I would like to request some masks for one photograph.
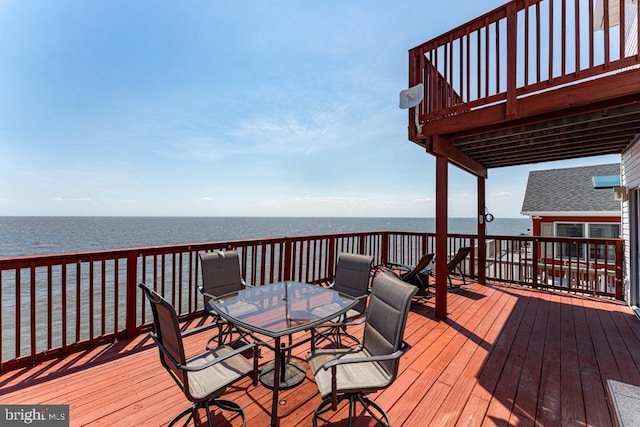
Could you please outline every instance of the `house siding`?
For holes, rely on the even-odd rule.
[[[624,271],[623,275],[624,291],[625,300],[634,304],[637,302],[630,300],[630,286],[639,287],[637,281],[631,279],[631,248],[632,244],[630,228],[631,221],[630,216],[630,202],[625,200],[622,204],[622,236],[625,242],[624,257]],[[640,143],[636,142],[629,147],[622,155],[621,170],[621,179],[622,185],[626,186],[628,190],[640,188]]]

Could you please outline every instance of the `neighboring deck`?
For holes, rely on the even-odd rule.
[[[413,303],[404,338],[414,347],[402,358],[400,375],[392,386],[374,397],[388,412],[393,425],[541,425],[582,425],[605,426],[612,424],[612,412],[606,396],[605,383],[609,379],[640,386],[640,322],[625,304],[511,286],[483,286],[472,284],[449,294],[449,318],[443,322],[434,319],[434,299]],[[189,404],[160,364],[156,347],[146,335],[20,370],[0,374],[0,392],[2,404],[69,404],[71,425],[162,425]],[[312,379],[308,377],[301,386],[281,393],[281,426],[310,425],[312,413],[320,399]],[[227,394],[246,408],[248,426],[268,426],[271,392],[260,385],[253,387],[248,379]],[[188,344],[188,350],[202,349],[207,335],[193,338]],[[264,348],[261,364],[272,354]],[[338,421],[345,415],[344,411],[332,418]],[[356,425],[374,425],[362,419]],[[231,419],[231,425],[239,425],[239,419]],[[306,352],[304,345],[299,354]]]

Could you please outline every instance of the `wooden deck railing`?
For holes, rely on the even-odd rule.
[[[633,33],[629,18],[640,11],[640,2],[628,3],[623,0],[604,0],[604,11],[601,28],[596,23],[595,0],[515,0],[414,48],[409,51],[409,86],[424,83],[424,98],[419,107],[419,121],[423,123],[505,101],[507,116],[515,115],[518,98],[560,86],[578,82],[639,65],[640,59],[637,46],[640,39],[640,26]],[[619,1],[619,14],[610,16],[609,9]],[[415,123],[411,123],[410,130],[415,129]]]
[[[366,253],[373,256],[375,265],[390,261],[408,264],[416,264],[423,253],[435,252],[435,235],[431,233],[387,232],[358,233],[305,236],[191,244],[57,255],[48,255],[0,259],[0,370],[12,369],[91,347],[102,342],[136,335],[150,326],[151,315],[137,286],[140,280],[152,284],[174,305],[182,319],[203,315],[203,301],[197,289],[201,282],[199,252],[233,248],[239,251],[243,276],[248,283],[259,285],[287,279],[325,285],[332,280],[338,255],[342,252]],[[622,240],[607,240],[488,236],[486,280],[588,293],[622,300]],[[449,235],[447,253],[454,253],[461,245],[474,248],[463,266],[466,275],[477,276],[479,251],[476,237],[468,235]]]

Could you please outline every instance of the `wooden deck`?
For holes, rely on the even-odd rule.
[[[499,425],[568,425],[608,426],[613,423],[605,388],[607,378],[640,386],[640,323],[628,306],[564,294],[556,294],[513,286],[471,284],[449,294],[449,317],[445,322],[434,319],[434,299],[413,303],[404,338],[414,347],[402,359],[399,376],[390,388],[374,397],[387,411],[394,426]],[[21,370],[0,374],[0,401],[4,404],[69,404],[71,426],[90,425],[126,426],[139,425],[163,425],[189,403],[160,365],[157,350],[147,335]],[[320,399],[312,378],[308,377],[299,387],[281,392],[280,419],[283,426],[311,425],[311,416]],[[271,392],[260,385],[253,387],[248,379],[226,394],[246,408],[248,426],[268,426]],[[195,336],[186,344],[189,351],[201,349],[208,336]],[[239,418],[228,419],[217,416],[222,425],[240,425]],[[355,425],[375,425],[372,420],[362,417]],[[344,409],[330,419],[338,422],[346,415]],[[267,361],[271,353],[265,349],[260,363]],[[299,355],[303,355],[307,348],[300,348]]]

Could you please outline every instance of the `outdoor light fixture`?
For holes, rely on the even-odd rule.
[[[623,202],[628,200],[627,188],[624,186],[615,186],[613,187],[614,197],[614,201]]]
[[[400,91],[399,98],[399,107],[402,109],[406,109],[414,107],[418,105],[423,99],[424,95],[423,84],[421,83],[408,89]]]
[[[402,109],[407,109],[412,108],[418,106],[424,97],[424,87],[422,83],[418,84],[407,89],[400,91],[399,98],[399,107]],[[414,111],[415,117],[415,121],[416,129],[417,133],[421,133],[423,127],[420,125],[418,108],[415,108]]]

